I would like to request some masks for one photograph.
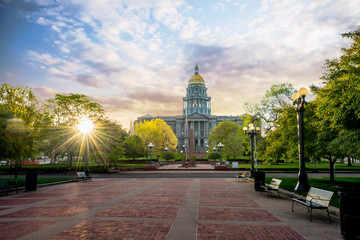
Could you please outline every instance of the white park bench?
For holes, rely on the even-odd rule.
[[[265,184],[265,186],[260,185],[261,189],[260,193],[261,195],[262,190],[267,191],[267,198],[272,191],[276,191],[278,194],[278,195],[280,199],[279,187],[282,181],[283,180],[272,178],[271,182],[269,183],[271,184]]]
[[[76,172],[76,174],[77,180],[78,180],[82,179],[84,183],[86,181],[84,180],[88,180],[92,181],[92,178],[90,174],[86,175],[86,173],[84,172]]]
[[[329,220],[331,223],[331,220],[328,208],[333,192],[316,188],[312,187],[311,187],[305,199],[301,198],[301,199],[292,198],[292,212],[294,212],[293,208],[294,204],[294,203],[298,203],[307,207],[308,212],[310,208],[310,221],[312,221],[312,209],[326,209],[328,214]]]
[[[242,181],[246,181],[247,180],[246,175],[246,171],[243,171],[239,173],[236,175],[236,180],[237,182],[241,180]]]

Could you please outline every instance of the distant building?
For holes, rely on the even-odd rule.
[[[150,120],[159,118],[165,121],[172,129],[178,140],[178,151],[185,151],[189,154],[195,154],[198,158],[202,157],[207,150],[209,134],[219,123],[226,120],[235,122],[240,125],[243,123],[239,116],[219,116],[211,115],[211,98],[207,94],[207,90],[204,79],[199,73],[198,64],[195,67],[195,72],[190,79],[186,91],[186,95],[183,99],[183,116],[153,116],[148,114],[142,117],[138,117],[134,124],[138,123],[145,120]]]

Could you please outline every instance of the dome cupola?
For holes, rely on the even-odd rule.
[[[194,76],[193,74],[189,81],[189,85],[194,84],[201,84],[205,85],[205,82],[202,76],[198,73],[199,71],[198,72],[199,68],[197,64],[196,63],[195,70]]]
[[[205,81],[199,73],[199,68],[197,63],[195,67],[195,71],[194,75],[190,78],[188,86],[186,90],[186,97],[183,98],[183,115],[197,113],[205,115],[211,115],[211,99],[207,94],[207,89],[205,85]]]

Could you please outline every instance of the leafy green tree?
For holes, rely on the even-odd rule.
[[[154,144],[153,153],[155,155],[160,156],[162,152],[165,147],[173,151],[176,151],[177,143],[177,139],[170,126],[166,122],[161,119],[153,119],[155,120],[141,122],[135,125],[135,134],[139,136],[143,141],[146,147],[150,143]]]
[[[210,146],[210,148],[217,146],[221,142],[224,146],[222,150],[222,153],[228,157],[233,156],[233,157],[241,155],[243,150],[242,139],[241,135],[240,134],[240,127],[237,123],[230,121],[223,121],[210,132],[209,140]]]
[[[233,156],[234,159],[238,156],[242,155],[243,151],[243,139],[240,133],[239,134],[240,129],[240,128],[235,132],[233,132],[229,133],[226,145],[224,147],[224,152],[227,156],[229,160],[230,156]]]
[[[163,158],[169,160],[175,159],[175,152],[173,151],[169,151],[165,152],[165,150],[162,155]]]
[[[277,123],[278,127],[269,132],[266,137],[266,162],[271,163],[277,163],[281,158],[288,159],[298,159],[299,154],[298,149],[298,141],[297,114],[293,106],[289,104],[283,108],[282,112],[279,116]],[[315,117],[315,102],[310,102],[305,106],[304,117],[304,143],[305,147],[304,149],[305,159],[315,161],[320,160],[313,151],[316,144],[317,128],[316,123],[317,119]]]
[[[132,158],[134,160],[138,157],[143,157],[145,153],[145,146],[143,141],[139,136],[135,135],[132,135],[128,137],[122,142],[122,147],[123,147],[125,151],[124,155],[128,158]]]
[[[220,159],[220,153],[216,151],[215,154],[213,150],[211,150],[207,155],[208,160],[213,161],[214,159],[217,160],[215,159]]]
[[[6,132],[9,121],[11,119],[14,117],[12,113],[7,111],[0,110],[0,159],[3,160],[7,160],[7,163],[11,157],[11,153],[10,148],[11,148],[10,143],[11,143],[8,138],[9,137]]]
[[[326,60],[324,68],[325,72],[322,77],[324,87],[317,88],[316,109],[316,115],[318,119],[319,134],[318,140],[319,144],[318,153],[319,157],[326,156],[330,163],[330,180],[334,182],[334,175],[333,166],[338,158],[342,158],[345,156],[359,159],[360,145],[356,144],[360,138],[360,45],[360,26],[357,30],[342,34],[342,37],[351,39],[353,41],[349,48],[345,48],[341,49],[342,55],[338,58],[330,60]]]
[[[90,139],[92,143],[92,147],[91,151],[92,151],[93,160],[99,164],[103,163],[105,169],[107,166],[107,162],[111,163],[117,161],[121,157],[123,157],[125,153],[125,149],[120,149],[123,148],[121,144],[128,136],[128,133],[122,127],[119,123],[112,121],[108,119],[100,119],[95,122],[95,127],[91,134],[91,138]],[[119,155],[116,160],[116,154]]]
[[[265,133],[267,133],[271,130],[277,127],[277,121],[283,110],[287,105],[292,103],[291,97],[296,91],[292,85],[288,83],[284,83],[280,84],[271,86],[270,90],[267,91],[260,104],[251,105],[250,103],[245,103],[245,107],[250,113],[259,115],[259,119],[260,117],[264,123],[263,126]]]
[[[11,112],[16,117],[22,119],[22,120],[27,128],[34,126],[38,117],[38,113],[39,101],[37,97],[30,88],[26,87],[25,88],[20,86],[16,87],[12,86],[8,84],[2,84],[0,90],[0,110],[7,112]]]
[[[35,156],[38,150],[36,145],[38,130],[37,131],[38,109],[38,98],[29,88],[15,87],[8,84],[2,84],[0,90],[0,112],[2,125],[0,129],[1,133],[0,134],[1,138],[0,143],[5,150],[0,152],[0,158],[6,158],[15,161],[15,168],[21,167],[21,161],[26,160]]]
[[[70,168],[75,154],[79,149],[81,144],[80,135],[77,135],[77,131],[76,127],[82,119],[86,118],[94,122],[102,120],[104,117],[105,112],[101,105],[90,100],[86,95],[70,93],[69,95],[57,94],[56,93],[55,98],[46,100],[46,104],[44,104],[42,113],[45,120],[42,128],[43,132],[43,136],[48,136],[43,142],[50,141],[49,145],[51,154],[51,162],[54,163],[56,156],[66,151],[68,156],[67,167]],[[92,147],[96,147],[93,143]]]
[[[116,146],[112,148],[111,152],[108,154],[107,158],[110,164],[113,163],[115,163],[120,160],[120,158],[124,156],[125,154],[125,150],[123,146],[119,144],[117,145]]]

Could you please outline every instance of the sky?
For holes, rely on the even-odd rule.
[[[195,64],[199,65],[199,73],[205,80],[208,95],[212,100],[212,115],[240,115],[246,112],[245,103],[255,104],[260,102],[265,93],[273,84],[290,83],[296,88],[320,85],[325,60],[340,57],[340,48],[349,46],[349,40],[343,39],[340,34],[357,29],[360,24],[360,0],[168,0],[0,0],[0,82],[30,87],[42,99],[54,98],[56,94],[80,93],[101,104],[110,119],[120,122],[124,128],[129,128],[130,122],[143,115],[173,116],[182,114],[182,99],[185,95],[189,79],[194,73]]]

